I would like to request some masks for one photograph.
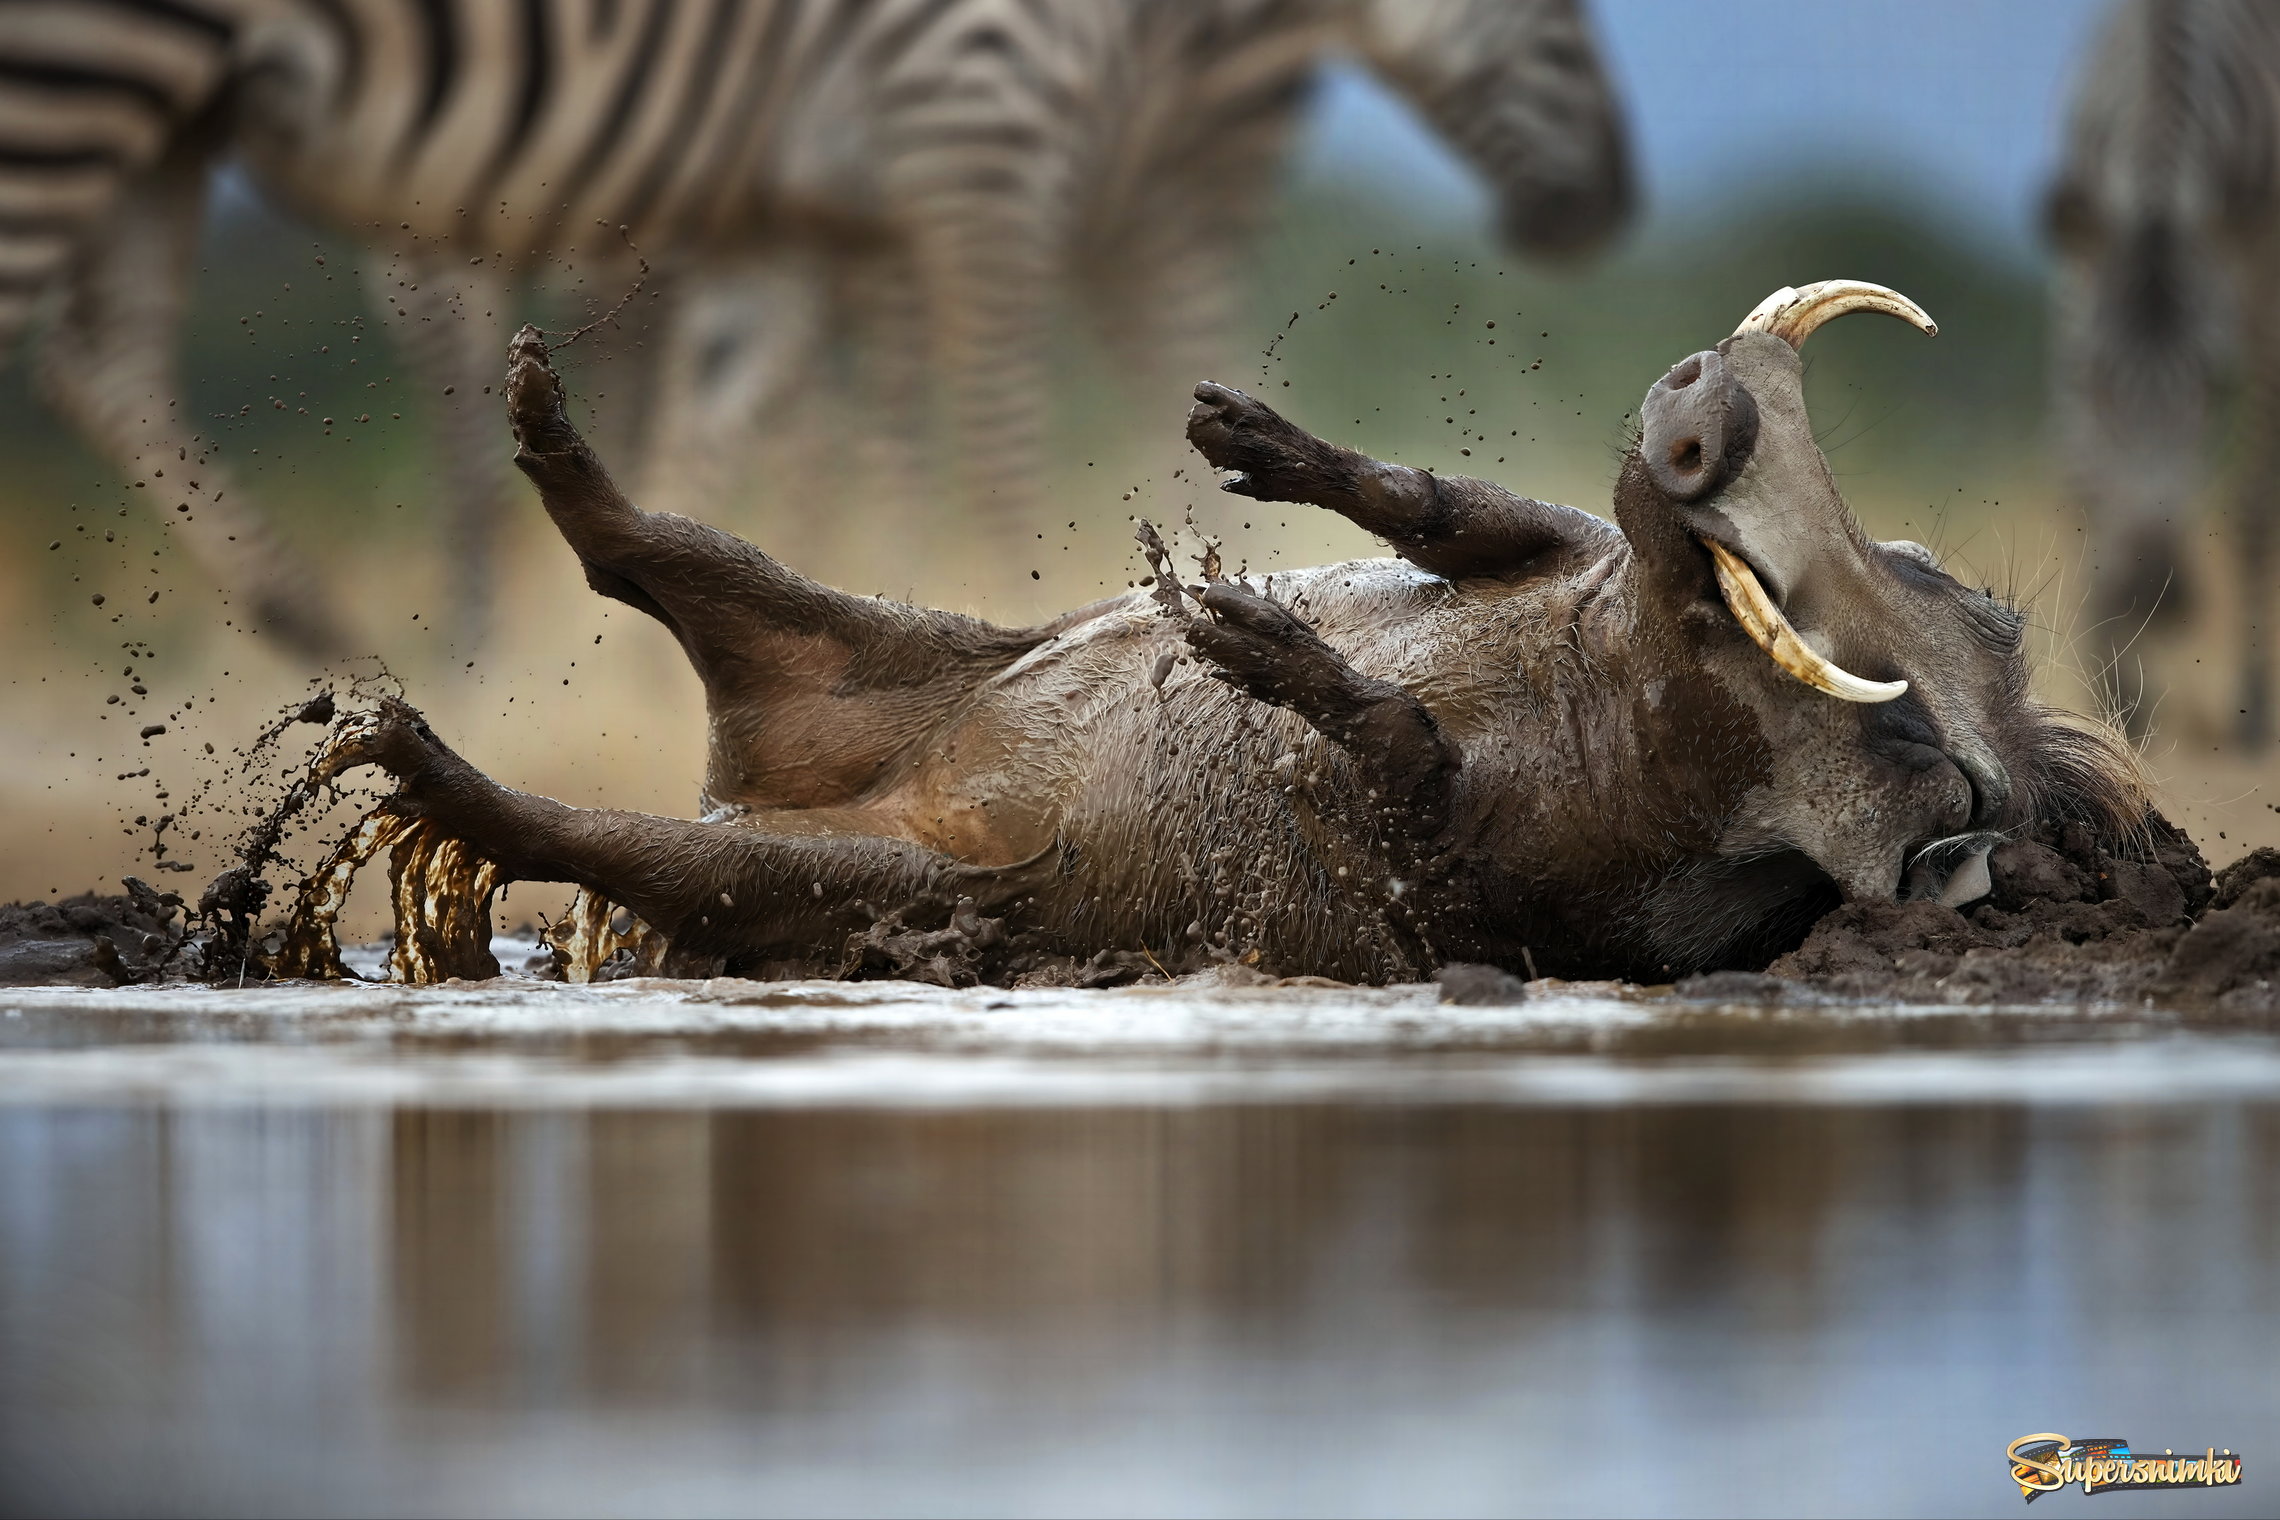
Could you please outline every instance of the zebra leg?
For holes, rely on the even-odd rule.
[[[1182,463],[1185,451],[1169,424],[1197,377],[1229,369],[1233,335],[1243,330],[1244,261],[1257,238],[1318,65],[1316,50],[1292,46],[1292,14],[1267,6],[1236,13],[1224,6],[1203,14],[1152,14],[1142,28],[1173,44],[1152,66],[1161,71],[1144,129],[1129,133],[1113,192],[1088,196],[1076,271],[1087,291],[1090,310],[1146,430],[1149,464],[1142,472],[1160,479]],[[1243,59],[1244,65],[1199,67],[1207,48],[1221,60]]]
[[[472,653],[487,640],[495,596],[496,545],[509,476],[488,395],[495,370],[505,286],[495,274],[442,256],[374,252],[368,261],[368,276],[383,301],[392,341],[398,346],[417,391],[428,399],[441,473],[442,541],[450,578],[447,592],[452,631],[463,649]]]
[[[644,512],[625,499],[567,419],[561,387],[537,330],[525,327],[514,340],[506,389],[509,415],[519,446],[515,461],[537,488],[550,517],[583,563],[590,587],[656,617],[674,634],[706,689],[711,737],[707,803],[767,807],[829,807],[863,794],[885,765],[983,682],[1046,637],[1043,631],[1004,630],[968,617],[840,592],[799,575],[745,541],[675,514]]]
[[[2196,614],[2201,596],[2179,532],[2168,518],[2117,522],[2115,513],[2092,506],[2091,525],[2100,559],[2085,606],[2104,652],[2094,679],[2099,703],[2136,740],[2151,734],[2164,691],[2159,654],[2177,630]],[[2155,670],[2147,669],[2151,653]]]
[[[946,910],[963,897],[982,910],[1000,909],[1051,884],[1061,869],[1058,848],[1005,867],[972,867],[880,830],[875,820],[854,809],[747,816],[734,822],[710,823],[614,810],[578,808],[501,786],[450,750],[410,706],[390,697],[370,727],[344,740],[327,761],[326,776],[376,764],[399,781],[396,805],[410,816],[430,820],[500,866],[500,879],[573,882],[629,909],[669,936],[678,950],[702,954],[832,951],[871,920],[866,908],[889,912],[928,904]]]
[[[1041,503],[1050,390],[1046,369],[1047,316],[1066,276],[1060,217],[1048,210],[1063,202],[1037,185],[1052,178],[1034,145],[1023,150],[1029,160],[994,170],[975,164],[972,139],[959,135],[910,166],[911,176],[932,182],[903,202],[918,282],[929,328],[937,392],[942,399],[949,464],[958,503],[988,548],[999,552],[1020,541]],[[973,185],[1000,181],[1006,189],[985,191]]]
[[[2265,273],[2274,254],[2275,238],[2248,239],[2232,249],[2235,283],[2250,330],[2242,344],[2243,415],[2253,419],[2251,457],[2240,474],[2231,505],[2234,566],[2239,606],[2234,614],[2241,651],[2234,728],[2236,743],[2250,750],[2264,750],[2274,739],[2272,639],[2270,625],[2280,605],[2274,582],[2273,548],[2280,498],[2275,492],[2275,472],[2280,472],[2280,345],[2280,303],[2266,291]]]
[[[267,520],[249,504],[182,414],[176,340],[185,312],[204,201],[207,164],[203,157],[185,153],[170,157],[125,190],[111,218],[90,242],[72,280],[62,312],[44,336],[37,354],[37,381],[48,404],[131,480],[151,484],[150,496],[191,558],[236,595],[253,623],[302,655],[320,659],[343,653],[348,643],[314,570],[284,546]]]
[[[2245,471],[2234,505],[2234,550],[2239,602],[2240,680],[2235,728],[2237,742],[2248,749],[2263,749],[2273,740],[2273,678],[2270,624],[2280,606],[2273,582],[2273,540],[2276,506],[2271,469],[2280,468],[2280,440],[2270,436],[2280,430],[2280,386],[2265,384],[2258,399],[2264,407],[2251,413],[2266,419],[2266,437],[2258,443],[2259,466]]]
[[[2272,579],[2273,504],[2267,479],[2255,501],[2243,500],[2238,507],[2237,561],[2242,619],[2242,661],[2236,735],[2241,746],[2262,750],[2273,739],[2273,675],[2269,624],[2277,606]]]
[[[662,425],[660,391],[668,382],[667,347],[685,295],[685,279],[660,259],[643,279],[639,292],[616,315],[591,328],[578,341],[574,356],[585,383],[586,437],[598,456],[615,461],[623,475],[645,482],[658,465],[657,436]],[[607,310],[625,292],[604,279],[596,313]],[[481,358],[487,379],[497,361],[496,349]],[[629,288],[636,274],[612,271]],[[483,417],[495,443],[496,416]]]
[[[1333,510],[1392,543],[1401,556],[1433,573],[1453,577],[1515,575],[1547,555],[1564,551],[1598,554],[1612,547],[1618,536],[1605,522],[1574,509],[1520,497],[1490,482],[1385,463],[1313,436],[1241,391],[1209,381],[1198,384],[1186,427],[1189,440],[1213,467],[1238,472],[1221,489],[1256,499],[1312,503]]]
[[[1368,798],[1383,803],[1383,812],[1414,838],[1428,841],[1447,825],[1450,786],[1461,761],[1427,708],[1404,687],[1361,674],[1291,611],[1270,599],[1227,582],[1206,585],[1200,598],[1208,618],[1191,621],[1185,637],[1191,646],[1218,667],[1218,676],[1262,702],[1288,708],[1349,753],[1376,783]]]
[[[1234,359],[1231,337],[1241,330],[1239,247],[1228,230],[1176,223],[1157,228],[1112,263],[1085,270],[1090,305],[1141,437],[1133,478],[1163,480],[1193,461],[1175,427],[1197,376],[1225,371]]]
[[[810,380],[823,335],[825,272],[819,260],[803,252],[756,258],[741,266],[693,271],[681,281],[665,338],[642,497],[655,510],[714,514],[737,506],[750,488],[753,434],[775,432],[793,391]]]
[[[851,337],[850,372],[845,403],[854,409],[853,454],[860,499],[881,519],[877,534],[893,533],[916,552],[924,552],[929,524],[920,516],[926,495],[918,443],[923,435],[926,373],[923,354],[911,335],[924,330],[922,294],[915,266],[903,250],[873,248],[837,260],[833,309]]]

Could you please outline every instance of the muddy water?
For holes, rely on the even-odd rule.
[[[1086,993],[740,982],[547,984],[0,990],[0,1500],[10,1511],[2017,1513],[2001,1448],[2033,1430],[2248,1452],[2245,1489],[2102,1499],[2099,1513],[2269,1514],[2280,1368],[2280,1041],[2120,1011],[1768,1010],[1571,989],[1512,1006],[1448,1007],[1429,989],[1155,988]]]

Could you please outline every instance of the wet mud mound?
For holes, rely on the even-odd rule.
[[[159,892],[137,878],[128,878],[126,895],[81,894],[58,902],[0,903],[0,986],[56,985],[111,986],[156,979],[174,970],[184,940],[186,916],[179,895]]]
[[[1682,985],[1681,991],[1733,993],[1744,980],[1776,996],[1798,986],[1834,996],[1948,1003],[2163,1002],[2263,1020],[2280,1012],[2280,853],[2260,848],[2215,875],[2187,836],[2155,814],[2140,850],[2118,853],[2102,848],[2083,830],[2068,825],[2004,843],[1991,854],[1989,896],[1960,910],[1929,902],[1849,904],[1822,918],[1799,947],[1775,961],[1763,977],[1709,976]]]

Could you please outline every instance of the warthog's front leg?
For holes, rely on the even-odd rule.
[[[1491,482],[1386,463],[1315,437],[1241,391],[1209,381],[1197,386],[1186,430],[1190,441],[1213,467],[1241,472],[1222,489],[1255,499],[1305,502],[1335,511],[1390,542],[1403,557],[1434,574],[1454,577],[1515,575],[1553,552],[1571,550],[1595,556],[1613,548],[1620,536],[1603,521],[1575,509],[1520,497]]]
[[[1192,648],[1219,667],[1218,675],[1259,700],[1290,709],[1353,756],[1378,794],[1381,812],[1412,840],[1429,841],[1447,825],[1450,783],[1461,762],[1429,711],[1405,687],[1360,673],[1285,606],[1224,581],[1204,587],[1199,598],[1209,618],[1192,620],[1185,635]]]
[[[685,949],[711,953],[836,951],[846,934],[870,921],[865,906],[885,911],[972,898],[981,909],[999,908],[1042,887],[1058,870],[1057,850],[1004,869],[965,866],[908,841],[862,831],[852,815],[837,829],[822,809],[786,816],[797,828],[775,829],[766,813],[732,823],[707,823],[616,810],[582,809],[500,786],[449,749],[411,706],[388,698],[371,728],[344,741],[327,766],[328,775],[372,763],[399,779],[398,806],[413,816],[432,819],[501,867],[502,880],[572,881],[630,909]]]

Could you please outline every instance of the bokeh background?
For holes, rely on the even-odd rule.
[[[1943,325],[1934,343],[1891,323],[1849,322],[1815,340],[1808,383],[1815,418],[1844,490],[1873,533],[1931,542],[1962,576],[2005,590],[2032,608],[2049,698],[2082,707],[2095,701],[2078,611],[2094,549],[2057,485],[2045,419],[2047,258],[2036,229],[2071,77],[2102,9],[2092,4],[1887,0],[1830,7],[1797,0],[1623,1],[1598,8],[1601,37],[1631,114],[1646,211],[1618,248],[1579,271],[1532,269],[1497,251],[1481,187],[1407,109],[1357,70],[1336,70],[1319,89],[1254,268],[1232,383],[1260,388],[1304,425],[1387,458],[1490,476],[1516,489],[1601,511],[1637,400],[1670,362],[1721,337],[1770,289],[1836,275],[1877,280],[1913,294]],[[703,734],[698,689],[668,637],[634,612],[590,595],[530,494],[509,501],[501,634],[475,658],[440,629],[444,582],[423,398],[404,394],[375,323],[354,350],[337,341],[350,319],[378,314],[354,250],[265,203],[228,170],[208,226],[188,349],[192,397],[248,489],[329,572],[374,658],[472,761],[510,783],[570,800],[685,814],[694,808]],[[168,842],[203,874],[225,861],[230,750],[311,689],[312,673],[244,628],[118,478],[40,407],[18,357],[0,376],[0,900],[77,891],[147,866],[149,820],[204,796]],[[1009,556],[929,498],[853,502],[839,465],[861,453],[864,418],[824,418],[715,516],[810,574],[839,585],[1021,622],[1123,587],[1140,572],[1129,517],[1195,521],[1253,567],[1374,552],[1364,535],[1314,510],[1239,502],[1174,478],[1184,393],[1129,404],[1072,335],[1055,378],[1053,520]],[[2280,837],[2280,762],[2223,745],[2224,577],[2214,576],[2146,749],[2169,810],[2220,859]],[[572,353],[566,368],[580,403],[607,422],[612,373],[599,357]],[[577,302],[556,295],[529,314],[574,321]],[[2222,555],[2221,518],[2209,512],[2200,552]],[[370,425],[325,428],[323,418],[370,413]]]

